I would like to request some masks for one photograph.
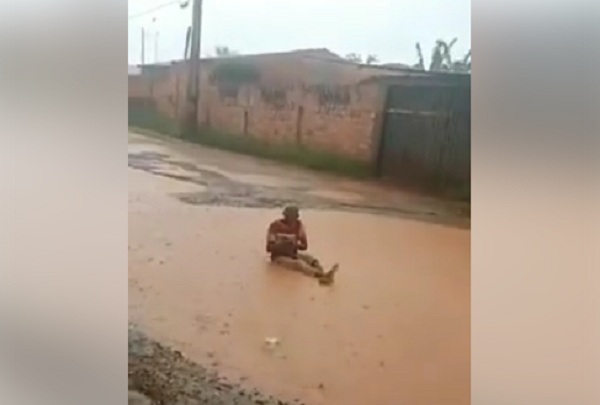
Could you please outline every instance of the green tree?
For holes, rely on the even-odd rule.
[[[418,60],[417,64],[416,64],[412,66],[416,69],[422,70],[425,70],[424,60],[420,43],[417,42],[415,47],[417,52]]]
[[[216,46],[215,49],[215,53],[217,57],[228,57],[235,56],[239,54],[238,52],[231,49],[227,46]]]
[[[451,69],[452,63],[451,49],[457,41],[457,38],[455,38],[449,43],[448,43],[441,39],[437,40],[432,52],[431,63],[430,61],[429,71],[448,71]]]
[[[378,63],[378,58],[377,56],[373,54],[369,54],[366,59],[365,63],[368,65],[374,64]]]
[[[453,61],[452,54],[452,47],[457,43],[457,38],[454,38],[451,42],[446,42],[440,39],[436,41],[436,43],[432,51],[432,54],[428,71],[444,72],[442,71],[453,72],[470,72],[471,68],[471,50],[459,61]],[[413,66],[415,69],[425,70],[424,61],[420,45],[418,42],[416,46],[418,58],[419,58],[418,63]]]
[[[354,53],[350,53],[345,56],[345,60],[346,59],[349,61],[356,63],[362,63],[362,57],[358,54]]]
[[[451,70],[457,72],[470,72],[471,70],[471,51],[470,49],[466,55],[465,55],[461,61],[456,61],[452,63]]]

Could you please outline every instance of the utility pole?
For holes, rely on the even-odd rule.
[[[185,126],[190,133],[195,133],[198,128],[198,115],[200,95],[199,85],[200,83],[200,55],[202,16],[202,0],[193,0],[192,13],[191,40],[190,53],[188,91],[188,105]]]
[[[145,63],[145,31],[143,27],[141,29],[141,65],[143,66]]]
[[[155,48],[154,52],[155,56],[155,63],[158,64],[159,56],[158,57],[159,47],[159,31],[157,31],[155,35]]]

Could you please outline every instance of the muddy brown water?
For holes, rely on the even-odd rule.
[[[341,270],[334,286],[324,287],[302,275],[273,267],[266,259],[263,249],[266,225],[279,214],[279,210],[197,206],[182,203],[169,194],[199,190],[199,186],[129,169],[130,193],[129,283],[130,318],[144,327],[152,336],[182,352],[191,359],[218,369],[222,373],[285,399],[298,398],[310,404],[382,405],[396,403],[432,405],[461,405],[469,403],[470,357],[470,235],[469,231],[391,217],[332,211],[304,211],[303,215],[310,237],[310,250],[326,264],[341,263]],[[265,348],[266,337],[277,337],[280,343],[275,349]]]

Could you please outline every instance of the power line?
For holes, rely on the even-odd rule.
[[[180,4],[179,5],[182,9],[187,7],[189,4],[189,0],[172,0],[170,1],[156,6],[152,8],[139,13],[128,16],[128,20],[130,20],[138,18],[152,13],[163,8],[176,4]]]

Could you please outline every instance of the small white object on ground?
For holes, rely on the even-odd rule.
[[[274,337],[268,337],[266,338],[265,339],[265,344],[270,348],[274,348],[280,344],[280,340],[278,338]]]

